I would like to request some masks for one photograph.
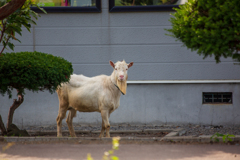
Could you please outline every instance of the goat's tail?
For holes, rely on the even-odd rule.
[[[65,84],[61,83],[57,88],[56,91],[57,93],[61,90],[63,85]]]

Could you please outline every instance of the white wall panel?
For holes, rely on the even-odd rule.
[[[16,35],[15,35],[17,39],[18,39],[22,42],[21,43],[15,40],[12,40],[9,42],[14,43],[15,46],[33,46],[34,42],[33,44],[33,36],[32,32],[33,34],[33,30],[31,27],[30,32],[26,29],[23,27],[22,30],[22,36],[21,36],[16,33]]]
[[[124,12],[122,13],[109,13],[110,17],[110,24],[111,26],[120,27],[138,27],[155,26],[171,26],[171,24],[169,21],[170,16],[171,12],[128,12],[124,13]]]
[[[51,28],[53,27],[45,28],[35,28],[36,38],[36,45],[45,45],[49,46],[53,45],[56,46],[56,45],[60,46],[65,45],[65,46],[72,45],[94,45],[105,44],[103,45],[112,44],[122,44],[133,45],[140,44],[138,45],[152,44],[180,44],[179,42],[177,43],[175,41],[172,37],[166,35],[165,27],[159,26],[161,27],[110,27],[112,28],[104,27],[86,27],[82,28],[74,27],[68,27],[70,28],[65,27]]]
[[[223,63],[218,65],[217,67],[215,63],[204,63],[206,64],[198,63],[190,63],[192,64],[184,63],[159,63],[149,64],[135,63],[132,68],[129,69],[129,77],[128,75],[129,80],[216,80],[239,79],[239,74],[231,74],[234,73],[239,73],[239,66],[234,65],[231,63]],[[74,71],[77,74],[83,74],[87,76],[95,76],[100,74],[104,74],[111,75],[112,69],[108,63],[106,64],[79,64],[73,65]]]
[[[116,61],[124,59],[127,61],[133,61],[136,63],[195,63],[200,63],[213,62],[214,65],[216,60],[212,57],[209,57],[203,60],[202,56],[200,56],[194,52],[192,52],[185,47],[178,45],[149,45],[97,45],[63,46],[36,46],[36,50],[39,51],[49,53],[58,56],[64,57],[69,61],[75,64],[83,64],[102,63],[106,64],[110,60]],[[231,58],[226,59],[220,59],[224,62],[233,62]],[[216,63],[216,67],[218,66]]]
[[[102,13],[82,13],[78,14],[74,13],[50,13],[46,14],[41,14],[41,17],[36,21],[37,25],[36,28],[47,27],[56,27],[54,28],[61,27],[100,27],[101,25]]]

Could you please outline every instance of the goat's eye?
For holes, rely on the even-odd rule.
[[[128,70],[127,68],[126,70]]]

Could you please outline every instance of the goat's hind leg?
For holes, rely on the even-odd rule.
[[[69,130],[71,138],[72,137],[76,137],[76,136],[73,126],[72,121],[75,116],[76,118],[76,110],[72,108],[67,109],[69,110],[69,112],[66,120]]]
[[[59,109],[58,116],[56,120],[57,122],[57,137],[62,137],[62,120],[65,118],[68,106],[66,105],[60,104]]]

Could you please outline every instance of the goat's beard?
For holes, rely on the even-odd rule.
[[[117,85],[120,91],[125,95],[126,94],[127,86],[127,76],[126,79],[123,81],[119,81],[121,80],[116,79],[117,83]]]

